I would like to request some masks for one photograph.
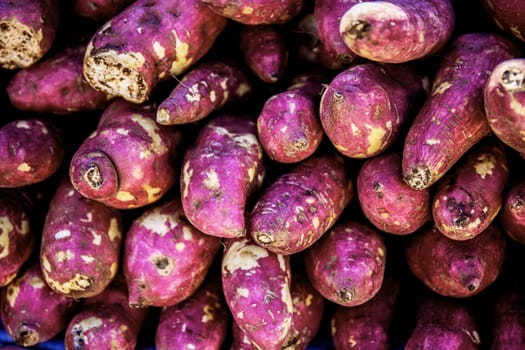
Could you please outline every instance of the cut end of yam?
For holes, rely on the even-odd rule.
[[[16,69],[29,67],[41,58],[43,54],[40,44],[43,36],[42,31],[37,31],[21,23],[15,19],[5,19],[0,22],[0,67],[7,69]]]

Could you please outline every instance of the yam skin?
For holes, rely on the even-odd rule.
[[[503,285],[503,290],[495,299],[492,308],[492,317],[490,339],[490,350],[516,349],[515,350],[525,347],[525,319],[523,315],[523,311],[525,306],[525,301],[522,293],[517,287],[509,285]]]
[[[297,163],[309,157],[317,150],[324,136],[324,132],[319,119],[318,102],[326,76],[319,72],[309,72],[297,75],[288,88],[271,96],[264,104],[257,118],[257,130],[258,138],[265,152],[272,160],[283,163]]]
[[[128,296],[125,280],[122,275],[117,275],[108,287],[99,295],[86,299],[82,304],[81,308],[70,320],[64,334],[64,344],[66,350],[76,350],[101,349],[105,348],[110,344],[113,349],[132,350],[136,349],[139,333],[149,310],[145,308],[130,308],[127,302]]]
[[[54,42],[58,27],[59,17],[59,0],[44,0],[40,1],[28,0],[19,0],[15,1],[3,0],[0,3],[0,32],[2,33],[0,41],[0,67],[4,69],[14,70],[29,67],[42,58],[51,48]]]
[[[50,120],[39,117],[31,117],[33,118],[17,119],[9,122],[0,128],[0,188],[17,188],[43,182],[49,178],[57,172],[63,161],[65,152],[63,142],[63,138],[60,129]]]
[[[448,297],[465,298],[475,295],[484,290],[494,282],[502,270],[506,252],[506,239],[502,232],[495,224],[491,224],[485,231],[473,238],[463,241],[454,240],[445,236],[434,226],[427,227],[414,234],[406,247],[406,256],[408,265],[413,274],[430,289],[440,295]]]
[[[415,327],[408,339],[404,349],[409,350],[431,350],[436,349],[465,350],[475,350],[479,348],[481,341],[476,321],[468,308],[460,303],[450,299],[444,299],[434,296],[429,296],[421,302],[417,315],[417,322]]]
[[[26,111],[64,115],[80,112],[102,110],[108,103],[111,97],[92,88],[83,77],[83,58],[85,50],[85,44],[80,44],[76,46],[66,48],[51,57],[41,60],[30,67],[20,70],[13,75],[6,88],[11,104],[17,109]]]
[[[33,208],[31,199],[25,194],[23,189],[5,189],[0,191],[0,287],[3,287],[10,283],[18,274],[23,265],[28,261],[36,244],[36,234],[33,230],[31,221]]]
[[[246,25],[240,27],[239,34],[239,45],[244,63],[248,66],[252,73],[264,83],[271,84],[278,82],[282,77],[288,67],[289,53],[288,47],[284,37],[277,27],[270,25]]]
[[[175,198],[168,201],[151,206],[133,221],[125,236],[122,265],[129,292],[129,304],[133,307],[141,307],[155,306],[159,307],[175,305],[188,298],[197,290],[204,280],[212,263],[220,249],[220,242],[219,238],[203,234],[187,221],[179,199]]]
[[[383,282],[386,262],[386,247],[380,232],[368,224],[352,221],[344,221],[338,223],[318,241],[304,252],[305,269],[312,286],[327,299],[338,305],[347,306],[355,306],[363,304],[374,297],[379,291]]]
[[[505,149],[499,143],[493,142],[475,145],[468,153],[464,163],[456,164],[455,168],[447,173],[435,190],[432,201],[432,218],[437,229],[446,236],[452,239],[459,240],[471,239],[485,230],[493,221],[499,212],[503,202],[504,191],[509,177],[509,166]]]
[[[370,60],[387,63],[402,63],[426,57],[439,51],[448,43],[453,33],[455,21],[455,15],[454,8],[450,0],[387,0],[383,1],[366,1],[355,4],[348,9],[340,19],[339,31],[345,43],[355,54]]]
[[[252,87],[247,77],[237,64],[227,61],[208,61],[200,64],[191,69],[174,88],[167,97],[160,102],[156,112],[156,120],[159,124],[168,125],[192,123],[203,119],[207,117],[213,112],[246,96],[251,92]]]
[[[78,16],[90,19],[96,21],[108,20],[115,16],[120,12],[127,6],[134,2],[136,0],[71,0],[71,4],[73,12]]]
[[[502,207],[498,216],[498,220],[507,236],[516,242],[521,244],[525,244],[525,180],[521,180],[511,184],[507,192],[504,196]]]
[[[83,70],[85,78],[92,87],[109,95],[117,96],[134,103],[142,103],[147,100],[153,88],[161,81],[182,74],[207,53],[228,22],[225,17],[216,14],[203,2],[195,0],[188,1],[176,0],[137,0],[109,20],[92,36],[85,53]]]
[[[128,209],[141,207],[156,202],[173,186],[178,175],[178,171],[175,165],[177,147],[182,139],[179,130],[173,127],[158,125],[155,120],[155,106],[149,104],[139,105],[128,102],[122,99],[116,99],[104,111],[95,130],[85,139],[72,156],[69,168],[70,179],[76,190],[86,197],[118,209]]]
[[[288,22],[300,12],[303,6],[304,0],[266,0],[262,2],[251,0],[203,0],[202,2],[211,8],[214,12],[231,20],[247,25],[282,24]]]
[[[435,75],[430,95],[427,99],[411,124],[404,141],[402,167],[404,180],[413,188],[420,189],[429,187],[442,177],[468,150],[491,131],[483,108],[483,89],[493,69],[499,62],[514,57],[518,54],[517,47],[511,42],[498,34],[477,32],[478,33],[466,33],[456,37],[442,59]]]
[[[431,220],[431,195],[429,189],[416,190],[407,185],[403,180],[401,170],[401,154],[388,151],[365,161],[359,170],[356,182],[356,190],[360,206],[364,215],[373,225],[381,231],[397,235],[407,235],[416,231]]]
[[[351,158],[368,158],[379,154],[384,151],[397,139],[408,120],[418,100],[425,95],[424,77],[412,67],[405,65],[380,65],[376,63],[369,62],[355,65],[340,72],[336,75],[324,90],[320,102],[319,113],[322,126],[325,133],[333,145],[344,155]]]
[[[507,33],[525,43],[525,19],[523,15],[525,12],[525,3],[520,0],[480,0],[480,3],[485,11],[490,15],[497,26]]]
[[[92,297],[101,293],[111,282],[114,278],[120,265],[122,236],[123,232],[121,215],[119,211],[104,204],[84,197],[74,189],[68,177],[64,176],[61,180],[49,204],[43,228],[39,256],[44,280],[55,292],[71,298],[79,299]]]
[[[186,349],[196,349],[211,350],[220,349],[225,342],[229,330],[230,318],[230,314],[222,293],[220,279],[216,280],[214,275],[211,280],[206,282],[188,299],[176,305],[166,307],[161,310],[155,334],[155,345],[157,350]]]
[[[525,132],[525,58],[515,58],[500,62],[492,71],[484,88],[484,108],[491,131],[504,143],[521,154],[525,154],[525,139],[522,137]]]
[[[188,220],[198,229],[209,235],[226,238],[241,237],[246,235],[246,206],[248,201],[261,186],[265,173],[264,154],[261,146],[257,138],[255,120],[249,116],[245,116],[229,114],[219,114],[201,128],[195,141],[184,153],[180,181],[181,201]]]
[[[271,350],[281,349],[285,344],[292,328],[293,312],[293,302],[291,292],[291,271],[289,256],[274,253],[265,248],[258,245],[248,237],[225,239],[225,246],[221,264],[221,271],[223,291],[226,302],[234,320],[256,347]]]
[[[47,285],[42,275],[41,268],[37,261],[31,261],[11,283],[0,289],[0,312],[2,323],[7,333],[18,345],[26,347],[34,346],[45,342],[56,336],[66,328],[69,320],[78,309],[78,302],[74,299],[55,292]]]
[[[342,158],[333,153],[315,155],[299,163],[292,169],[282,174],[260,193],[248,218],[248,232],[255,242],[271,251],[279,254],[290,255],[303,251],[312,245],[331,228],[353,196],[354,190],[352,181],[348,175]]]
[[[331,336],[335,350],[354,349],[365,349],[388,350],[391,344],[390,337],[390,328],[393,321],[394,313],[400,288],[400,284],[391,278],[385,278],[379,291],[373,298],[361,305],[352,307],[348,307],[337,305],[330,319],[331,331]]]

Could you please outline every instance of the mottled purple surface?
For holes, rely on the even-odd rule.
[[[278,24],[283,24],[289,21],[300,12],[303,6],[304,0],[266,0],[262,1],[246,0],[203,0],[203,2],[218,14],[234,21],[249,25]]]
[[[491,306],[493,319],[491,323],[490,346],[490,350],[517,350],[525,347],[525,316],[523,312],[525,305],[524,297],[522,291],[510,284],[504,286],[502,292],[494,298],[494,302]]]
[[[505,193],[501,210],[498,219],[504,231],[510,238],[519,243],[525,244],[525,180],[517,181],[510,184],[506,193]]]
[[[91,19],[97,21],[103,20],[107,20],[118,14],[121,11],[127,6],[136,0],[71,0],[72,8],[75,14],[79,16]]]
[[[504,30],[505,32],[522,41],[525,42],[525,3],[521,0],[481,0],[480,2],[487,14],[489,14],[493,19],[497,26]]]

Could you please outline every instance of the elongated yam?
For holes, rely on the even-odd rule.
[[[249,216],[249,233],[256,243],[276,253],[288,255],[297,253],[306,249],[316,242],[337,220],[346,206],[353,196],[354,189],[352,181],[347,174],[343,159],[336,154],[329,153],[316,155],[306,159],[287,172],[282,174],[260,194]]]
[[[356,191],[358,196],[360,207],[368,220],[376,227],[382,231],[398,235],[404,235],[413,233],[431,220],[431,195],[429,189],[416,190],[407,185],[402,179],[401,166],[401,155],[393,152],[386,152],[369,159],[362,165],[358,173],[356,184]]]
[[[31,347],[46,342],[66,329],[69,320],[76,311],[79,305],[76,300],[55,292],[46,284],[38,261],[31,261],[12,282],[0,290],[0,312],[2,323],[8,335],[19,345],[26,347]]]
[[[244,24],[251,25],[274,24],[283,24],[288,22],[300,12],[303,6],[304,0],[266,0],[261,2],[250,0],[203,0],[204,3],[211,8],[214,12],[231,20]]]
[[[383,282],[386,263],[386,247],[380,232],[368,224],[355,221],[342,221],[335,226],[317,242],[306,250],[304,255],[305,269],[308,277],[314,288],[327,299],[336,304],[348,307],[360,305],[373,298],[379,291]]]
[[[430,289],[441,296],[461,298],[469,297],[477,294],[484,290],[494,282],[501,272],[506,253],[506,241],[504,235],[496,225],[492,224],[486,230],[469,240],[461,241],[451,239],[442,234],[435,226],[427,227],[414,234],[406,248],[406,258],[410,269],[414,275]]]
[[[502,205],[505,188],[509,177],[509,166],[505,149],[498,143],[489,141],[475,146],[469,151],[464,163],[458,165],[445,176],[437,186],[433,196],[432,211],[433,222],[438,230],[451,239],[462,240],[471,239],[485,230],[493,221],[499,212]]]
[[[428,188],[439,179],[475,144],[491,131],[483,107],[483,89],[493,69],[497,64],[518,54],[517,47],[507,39],[496,33],[464,33],[454,40],[444,56],[436,73],[430,95],[411,124],[404,142],[402,167],[403,177],[410,186],[416,189]]]
[[[267,249],[256,244],[249,237],[228,239],[225,243],[225,248],[221,265],[221,270],[223,290],[226,302],[237,325],[244,331],[255,346],[270,350],[281,349],[285,343],[292,326],[293,312],[293,304],[291,292],[291,270],[289,257],[271,252]]]
[[[144,103],[158,82],[183,73],[207,53],[227,23],[227,19],[212,12],[208,6],[197,0],[186,1],[160,0],[137,0],[109,20],[92,36],[85,53],[83,70],[85,78],[92,87],[109,95],[117,96],[134,103]]]
[[[504,31],[520,41],[525,42],[525,19],[523,15],[525,11],[525,3],[520,0],[479,0],[482,7],[487,14],[491,16],[495,24]]]
[[[52,56],[44,59],[27,68],[18,71],[11,79],[6,88],[11,103],[15,108],[26,111],[64,115],[79,112],[101,110],[107,105],[111,97],[92,88],[83,77],[83,60],[86,44],[80,44],[76,46],[65,48]]]
[[[127,6],[134,2],[136,0],[71,0],[71,4],[73,12],[78,16],[87,18],[93,20],[97,21],[108,20],[115,16],[120,12]]]
[[[85,197],[96,200],[114,208],[123,209],[137,208],[156,202],[175,184],[178,173],[175,164],[177,147],[181,139],[179,130],[171,126],[163,126],[156,123],[154,105],[147,104],[139,105],[117,98],[103,112],[96,128],[82,143],[74,153],[69,166],[69,175],[74,188]]]
[[[492,71],[484,88],[484,108],[489,125],[493,133],[507,145],[521,154],[525,154],[525,140],[523,136],[525,132],[525,58],[515,58],[513,59],[505,60],[496,65]]]
[[[55,292],[75,299],[92,297],[103,292],[115,277],[120,265],[122,234],[122,220],[120,212],[99,202],[84,197],[74,189],[67,176],[63,176],[55,193],[50,201],[43,228],[39,256],[44,280]]]
[[[129,292],[129,304],[134,307],[142,307],[155,306],[159,307],[175,305],[186,299],[196,291],[204,280],[212,263],[220,248],[220,240],[216,237],[202,233],[187,221],[179,199],[175,198],[152,206],[133,221],[125,236],[123,257],[122,264]]]
[[[424,76],[408,65],[381,65],[373,63],[358,64],[339,72],[325,88],[321,98],[319,114],[323,130],[333,145],[344,155],[351,158],[367,158],[379,154],[388,148],[397,139],[405,125],[422,96],[425,96]]]
[[[208,61],[200,64],[191,69],[181,80],[170,93],[167,97],[160,102],[156,112],[156,121],[164,125],[183,124],[195,122],[205,118],[215,111],[226,105],[234,102],[242,98],[251,92],[252,87],[246,76],[239,66],[232,62],[220,61]]]
[[[59,18],[59,0],[44,0],[40,1],[28,0],[19,0],[15,1],[3,0],[0,3],[0,31],[2,34],[0,38],[0,67],[11,70],[29,67],[42,58],[51,48],[53,44],[57,33]]]
[[[346,45],[357,55],[375,61],[389,63],[402,63],[426,57],[437,52],[444,47],[452,36],[456,19],[453,5],[450,0],[386,0],[382,1],[365,1],[357,3],[348,9],[341,18],[339,30]]]
[[[50,120],[38,117],[23,119],[17,119],[9,122],[0,128],[0,187],[7,188],[12,188],[25,186],[40,183],[49,178],[57,172],[62,163],[64,156],[64,152],[63,137],[59,128]]]
[[[207,234],[220,237],[232,238],[246,235],[246,205],[251,196],[261,187],[265,172],[265,167],[262,148],[256,136],[255,120],[249,116],[245,116],[229,114],[219,114],[200,129],[197,140],[185,151],[180,179],[181,199],[183,207],[189,221],[197,228]]]
[[[525,180],[521,180],[511,184],[507,192],[504,196],[502,207],[498,219],[505,233],[513,240],[521,244],[525,244]]]

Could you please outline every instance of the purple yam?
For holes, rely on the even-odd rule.
[[[97,21],[105,20],[109,20],[123,10],[127,6],[136,0],[71,0],[72,11],[78,16],[86,18]]]
[[[521,244],[525,244],[525,180],[521,180],[511,184],[510,187],[505,195],[499,217],[499,221],[505,233],[513,240]]]
[[[277,24],[283,24],[288,22],[300,12],[303,6],[304,0],[267,0],[263,1],[245,0],[202,0],[207,5],[216,13],[229,19],[243,24],[250,25]]]
[[[487,14],[491,16],[495,24],[504,31],[520,41],[525,42],[525,18],[523,15],[525,11],[525,3],[520,0],[480,0],[482,7]]]
[[[492,305],[492,319],[490,325],[490,332],[489,337],[491,350],[517,350],[525,347],[525,318],[522,313],[525,307],[525,300],[523,296],[523,291],[519,288],[510,284],[507,284],[503,286],[501,293],[496,296]]]

